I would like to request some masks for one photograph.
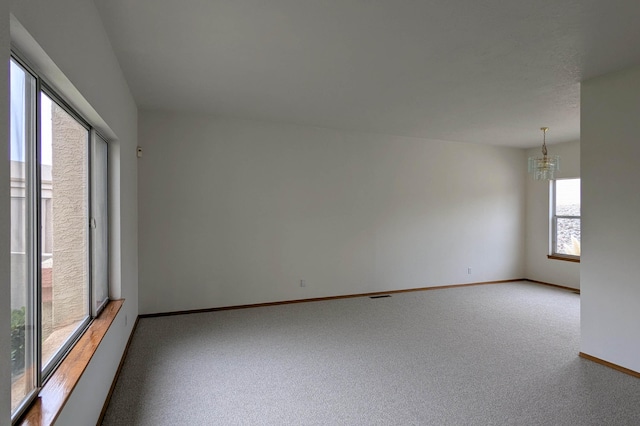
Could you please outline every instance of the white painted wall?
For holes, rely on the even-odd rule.
[[[76,108],[99,128],[110,141],[111,183],[111,245],[112,249],[111,284],[114,295],[127,299],[121,311],[61,414],[62,424],[95,424],[138,312],[137,265],[137,163],[135,155],[137,140],[137,109],[112,50],[93,0],[25,0],[12,3],[11,37],[23,55]],[[1,395],[8,394],[10,387],[9,381],[3,381]],[[9,264],[2,251],[0,257],[2,271]],[[1,188],[3,205],[8,202],[8,195]],[[6,370],[8,357],[2,357],[2,372]],[[4,424],[9,415],[0,418],[0,423]],[[85,401],[87,395],[91,395],[92,403]],[[3,42],[2,49],[8,48],[8,44]],[[125,315],[129,321],[124,325]],[[9,223],[8,218],[0,223]]]
[[[156,112],[140,112],[139,137],[145,151],[139,166],[140,256],[140,313],[151,313],[463,283],[518,278],[523,277],[525,158],[523,150],[331,130],[327,129]],[[304,289],[299,286],[300,278],[308,282]]]
[[[638,190],[640,179],[640,168],[637,163],[640,156],[640,67],[635,67],[582,82],[581,100],[581,144],[583,227],[582,235],[583,243],[581,270],[581,351],[588,354],[640,373],[640,196]]]
[[[0,352],[0,424],[10,424],[10,388],[11,384],[10,349],[10,223],[10,188],[8,183],[10,179],[10,163],[8,154],[9,150],[9,126],[8,67],[10,43],[9,34],[9,8],[8,1],[1,0],[0,5],[0,62],[5,65],[0,67],[0,152],[4,154],[0,158],[0,184],[0,325],[0,348],[3,348]]]
[[[525,276],[530,279],[580,289],[580,263],[548,259],[549,249],[549,222],[550,202],[549,181],[535,181],[528,176],[526,187],[526,245]],[[580,178],[580,141],[561,143],[548,146],[549,153],[561,156],[561,166],[557,178]],[[540,147],[527,150],[527,157],[541,155]]]

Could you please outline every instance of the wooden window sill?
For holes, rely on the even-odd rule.
[[[110,301],[101,312],[90,324],[87,329],[43,387],[33,404],[28,408],[23,417],[17,424],[30,426],[35,425],[41,426],[53,424],[59,415],[81,377],[102,340],[116,317],[124,302],[124,299]]]
[[[580,263],[580,258],[578,257],[567,257],[556,255],[547,255],[548,260],[549,259],[565,261],[577,263]]]

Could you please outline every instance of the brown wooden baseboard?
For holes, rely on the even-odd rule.
[[[539,281],[530,279],[523,279],[523,281],[528,281],[534,283],[550,286],[567,290],[571,291],[575,293],[580,294],[580,289],[578,289],[566,286]]]
[[[389,294],[434,290],[482,285],[508,283],[518,281],[522,281],[525,279],[514,279],[512,280],[505,280],[458,284],[429,287],[383,291],[367,293],[343,295],[325,297],[301,299],[251,304],[189,310],[144,314],[139,315],[140,318],[146,318],[166,316],[190,314],[242,309],[300,303],[334,300],[349,298],[366,297]]]
[[[635,377],[640,378],[640,373],[612,363],[582,352],[578,352],[580,357],[597,363],[616,370],[621,372]]]
[[[116,372],[109,391],[97,422],[96,426],[100,426],[102,423],[106,414],[107,409],[114,391],[116,384],[120,374],[131,343],[138,324],[139,317],[137,317],[135,322],[120,360],[119,365]]]

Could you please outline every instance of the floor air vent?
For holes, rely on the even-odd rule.
[[[375,299],[382,298],[391,297],[391,295],[378,295],[376,296],[370,296],[371,299]]]

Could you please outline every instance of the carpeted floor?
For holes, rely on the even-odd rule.
[[[387,298],[371,299],[366,297],[197,314],[141,319],[102,425],[526,425],[640,425],[640,380],[579,357],[579,296],[569,291],[525,282],[511,283],[395,294]]]

